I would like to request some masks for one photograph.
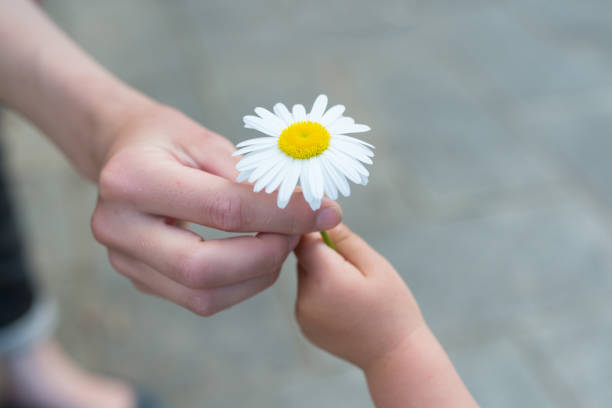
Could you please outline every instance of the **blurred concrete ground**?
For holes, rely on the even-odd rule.
[[[48,11],[69,34],[119,77],[155,98],[172,105],[235,142],[253,135],[241,127],[241,117],[255,106],[271,106],[278,101],[309,104],[319,92],[327,92],[332,103],[346,103],[350,115],[374,128],[367,138],[378,147],[370,186],[354,188],[354,196],[342,202],[346,222],[393,262],[411,286],[429,321],[482,407],[603,407],[612,399],[612,193],[612,3],[603,0],[575,1],[351,1],[121,1],[89,2],[58,0],[47,2]],[[63,316],[58,335],[66,347],[84,366],[129,378],[154,389],[177,407],[371,407],[360,372],[314,349],[301,338],[292,319],[294,290],[293,259],[277,285],[263,294],[214,318],[201,319],[168,303],[141,295],[109,267],[104,250],[92,239],[87,222],[95,202],[95,189],[80,179],[53,148],[29,126],[11,114],[4,123],[16,187],[33,258],[43,280],[59,300]]]

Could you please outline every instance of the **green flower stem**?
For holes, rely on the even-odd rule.
[[[325,243],[332,249],[336,251],[338,251],[337,250],[326,231],[321,231],[320,233]]]

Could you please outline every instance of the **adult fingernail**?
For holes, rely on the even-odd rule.
[[[335,226],[340,222],[342,218],[342,214],[339,208],[335,207],[328,207],[321,210],[318,214],[316,220],[316,228],[319,230],[325,230],[331,228]]]
[[[300,240],[300,236],[298,235],[292,235],[290,236],[289,237],[289,242],[290,250],[292,251],[298,244]]]

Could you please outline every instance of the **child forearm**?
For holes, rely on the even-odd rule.
[[[68,157],[85,176],[93,180],[97,178],[101,158],[105,152],[112,129],[119,126],[133,112],[144,108],[152,103],[146,98],[119,81],[89,57],[52,23],[31,0],[0,0],[0,102],[24,115],[43,131]]]
[[[452,364],[435,337],[426,326],[412,333],[408,342],[399,346],[394,352],[364,370],[372,398],[377,408],[395,408],[418,407],[422,408],[439,407],[477,407],[476,403],[456,372]]]

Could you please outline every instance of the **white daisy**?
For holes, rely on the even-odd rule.
[[[244,116],[243,120],[246,128],[255,129],[269,136],[243,141],[237,145],[238,150],[232,155],[245,155],[236,166],[240,173],[236,181],[241,182],[245,180],[255,184],[254,191],[258,192],[265,188],[266,193],[272,193],[280,186],[277,201],[278,207],[285,208],[288,203],[295,188],[299,184],[305,199],[313,210],[319,209],[324,194],[334,201],[338,198],[338,192],[345,196],[350,196],[350,188],[347,179],[358,184],[367,185],[369,173],[362,163],[372,164],[374,146],[346,134],[370,131],[368,126],[355,123],[353,119],[342,115],[346,108],[342,105],[335,105],[325,112],[327,105],[327,95],[318,95],[309,114],[301,104],[294,105],[291,113],[282,102],[273,106],[274,113],[260,107],[254,109],[257,116]]]

